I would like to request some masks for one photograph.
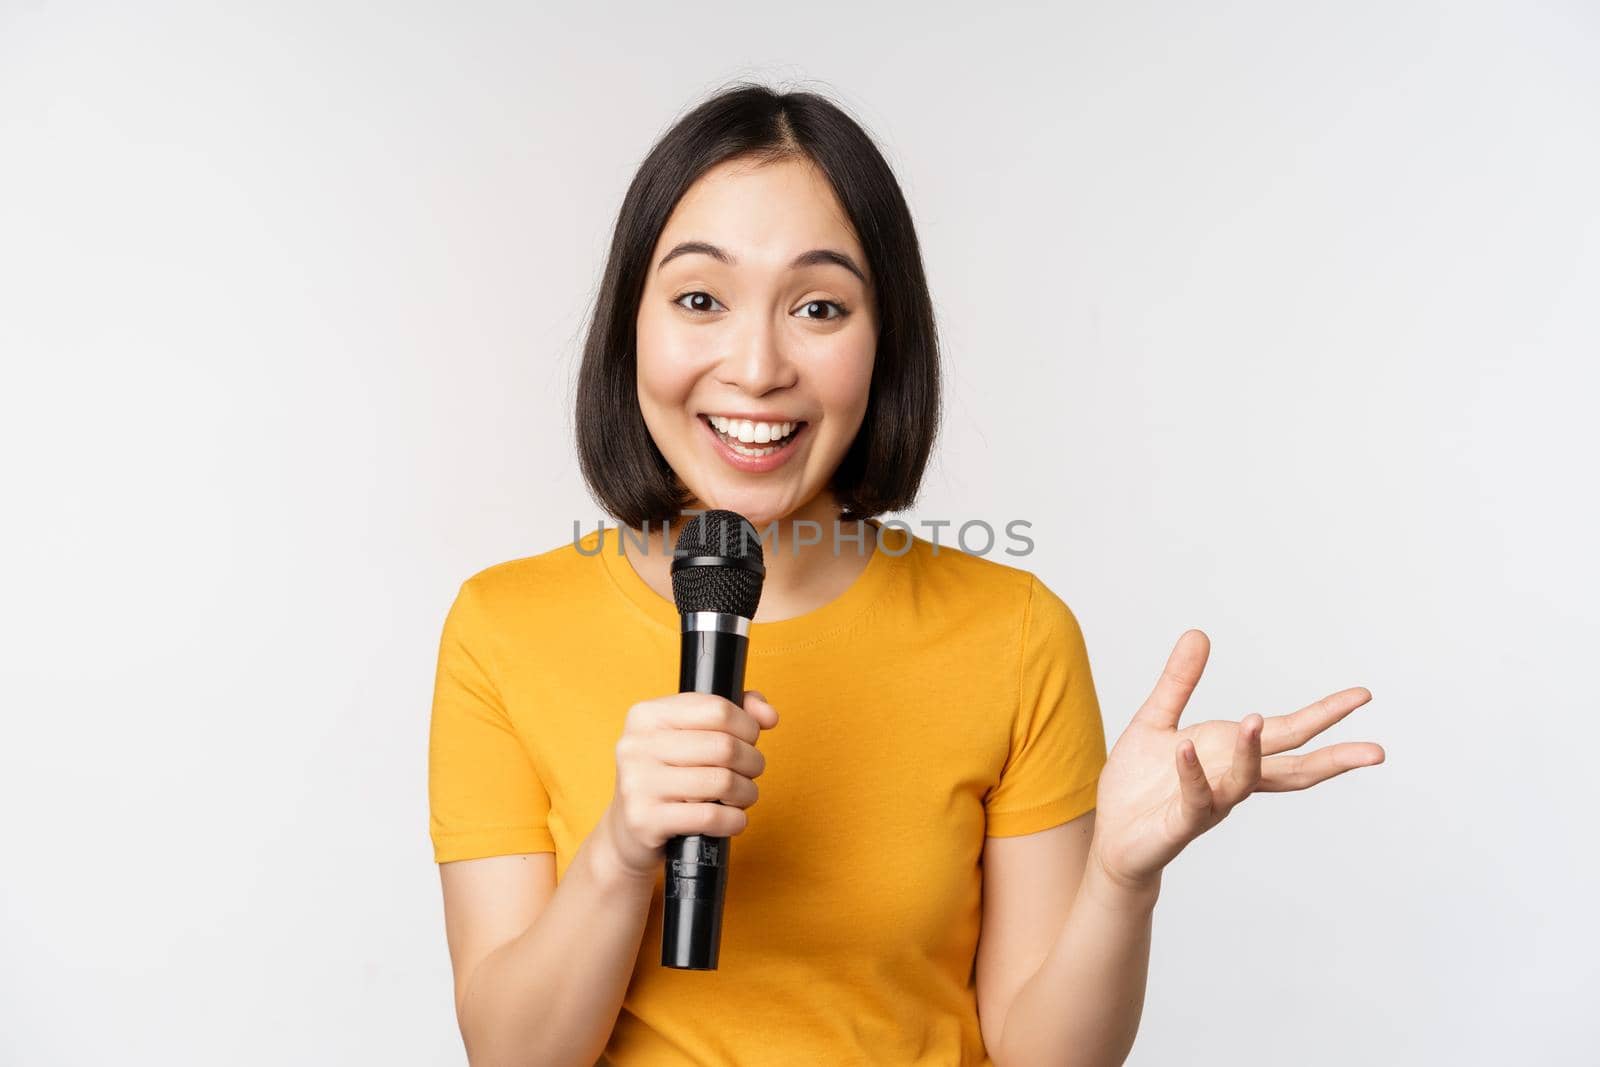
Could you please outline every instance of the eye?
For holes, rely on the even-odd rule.
[[[848,313],[844,306],[835,301],[821,300],[815,300],[807,303],[802,309],[806,314],[802,316],[820,321],[842,318]],[[831,315],[815,315],[810,313],[814,308],[835,308],[836,314]]]
[[[713,308],[703,306],[706,301],[726,311],[715,298],[702,291],[691,291],[676,297],[672,302],[694,314],[708,314],[712,312]],[[693,301],[694,306],[687,306],[682,303],[686,298],[704,298]]]

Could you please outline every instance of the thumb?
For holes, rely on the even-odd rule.
[[[777,725],[779,716],[777,711],[759,690],[746,690],[744,706],[746,711],[756,718],[763,729],[770,729]]]

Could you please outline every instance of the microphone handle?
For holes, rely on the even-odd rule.
[[[728,872],[730,838],[699,835],[672,836],[665,844],[665,881],[661,965],[681,969],[714,970],[718,964],[723,908]],[[742,705],[748,637],[733,630],[737,624],[748,624],[738,615],[717,614],[717,623],[726,622],[728,628],[685,629],[682,634],[679,691],[712,693]]]

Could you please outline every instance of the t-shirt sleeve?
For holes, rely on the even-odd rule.
[[[1070,821],[1094,808],[1100,774],[1107,758],[1105,734],[1083,634],[1074,614],[1058,596],[1033,576],[1023,624],[1019,681],[1019,702],[1012,728],[1011,749],[999,780],[986,797],[987,835],[999,837],[1029,834]]]
[[[445,621],[438,654],[429,739],[429,778],[430,834],[436,863],[491,856],[556,851],[548,825],[550,800],[504,706],[496,680],[489,621],[485,613],[482,594],[469,578],[461,587]]]

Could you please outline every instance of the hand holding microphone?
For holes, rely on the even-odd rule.
[[[730,510],[714,509],[692,518],[679,535],[670,569],[674,598],[681,617],[680,693],[710,694],[731,701],[742,697],[750,627],[760,599],[765,571],[760,535],[746,518]],[[728,837],[703,832],[674,837],[665,845],[665,879],[661,963],[665,967],[706,970],[717,968],[730,854]]]
[[[779,714],[758,691],[747,691],[742,707],[714,694],[684,692],[640,702],[629,709],[623,733],[616,746],[616,782],[614,795],[602,821],[614,854],[627,873],[652,882],[663,866],[665,842],[677,836],[702,835],[724,838],[739,834],[747,824],[746,810],[758,799],[754,779],[764,771],[765,758],[755,746],[761,730],[775,727]]]
[[[765,758],[755,747],[760,731],[777,725],[777,713],[761,694],[743,689],[749,629],[757,608],[765,572],[760,536],[747,518],[718,508],[687,522],[675,546],[670,576],[681,622],[679,694],[645,701],[630,708],[617,750],[616,790],[598,828],[625,874],[653,881],[655,865],[665,863],[661,964],[668,967],[703,970],[717,968],[723,907],[729,868],[729,839],[747,827],[747,810],[759,796],[753,779],[765,769]]]

